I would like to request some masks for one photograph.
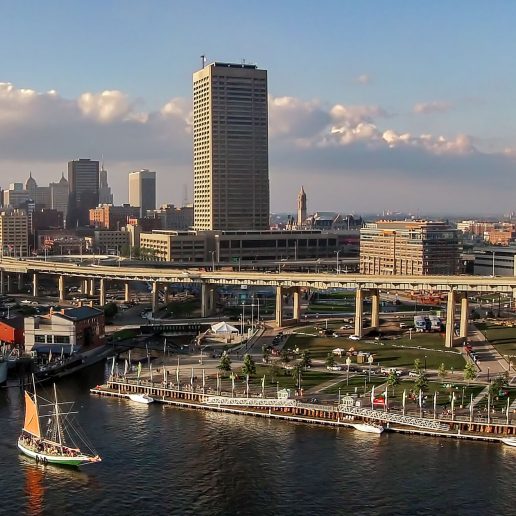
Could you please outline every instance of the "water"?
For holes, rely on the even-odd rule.
[[[249,514],[294,514],[298,515],[331,514],[374,515],[397,514],[480,514],[516,514],[514,475],[516,471],[516,449],[499,445],[388,434],[378,436],[345,429],[321,428],[301,424],[173,408],[160,405],[142,406],[122,400],[92,397],[88,393],[88,388],[102,382],[104,371],[100,366],[58,385],[63,398],[76,400],[81,424],[103,458],[103,463],[76,470],[37,465],[17,452],[16,441],[23,420],[23,397],[16,387],[0,391],[0,472],[1,484],[0,515],[74,515]]]

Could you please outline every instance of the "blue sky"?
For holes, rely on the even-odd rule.
[[[305,183],[310,209],[367,212],[389,209],[472,212],[469,197],[485,191],[485,201],[477,208],[484,213],[514,210],[511,191],[516,185],[515,66],[516,40],[513,35],[516,6],[513,2],[447,1],[426,2],[276,1],[163,1],[15,2],[0,0],[0,82],[12,85],[0,92],[0,184],[5,187],[14,175],[24,179],[30,168],[41,185],[55,177],[71,157],[104,155],[118,202],[125,201],[127,172],[134,167],[155,168],[170,194],[158,200],[180,203],[183,184],[191,185],[191,138],[188,133],[192,72],[199,67],[201,53],[211,60],[255,62],[269,72],[271,142],[270,165],[273,210],[294,210],[297,187]],[[21,89],[33,90],[34,96],[20,94]],[[53,138],[45,131],[46,121],[52,128]],[[344,201],[339,191],[351,193]],[[103,97],[102,91],[118,92]],[[423,189],[427,194],[417,199]]]

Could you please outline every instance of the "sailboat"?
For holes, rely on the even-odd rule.
[[[23,428],[18,441],[18,447],[22,453],[34,459],[38,462],[70,466],[77,466],[101,462],[101,458],[91,448],[79,433],[78,429],[72,425],[69,415],[76,413],[70,411],[62,412],[59,406],[71,403],[58,403],[56,388],[54,383],[54,402],[49,401],[25,391],[25,418]],[[46,432],[42,432],[41,422],[42,418],[49,418],[48,428]],[[77,439],[88,448],[88,452],[83,452],[76,444]],[[42,415],[39,411],[40,407],[51,408],[51,413]],[[38,399],[43,400],[45,404],[39,405]]]

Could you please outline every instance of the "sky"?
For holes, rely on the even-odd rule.
[[[192,73],[200,67],[202,54],[210,61],[249,62],[268,70],[269,104],[269,166],[272,212],[295,212],[297,191],[304,185],[309,212],[378,213],[388,210],[416,213],[501,214],[516,210],[516,68],[513,64],[516,42],[513,36],[516,3],[508,1],[437,1],[432,2],[319,0],[282,0],[114,1],[0,0],[0,187],[26,180],[30,170],[40,186],[59,179],[68,160],[80,157],[104,160],[117,203],[127,202],[127,173],[143,167],[158,171],[158,203],[191,201],[193,192],[191,119],[192,103]]]

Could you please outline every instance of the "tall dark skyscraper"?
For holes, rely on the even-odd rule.
[[[96,207],[99,201],[99,162],[88,159],[79,159],[68,162],[69,203],[66,224],[68,228],[73,228],[79,226],[87,226],[89,223],[89,210]]]
[[[193,101],[194,179],[194,227],[198,230],[269,230],[268,126],[267,70],[258,69],[256,65],[223,63],[215,62],[204,67],[193,74]]]

